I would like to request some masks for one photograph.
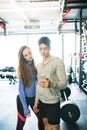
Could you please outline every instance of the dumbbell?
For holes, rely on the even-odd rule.
[[[8,74],[7,73],[6,78],[9,79],[10,83],[9,84],[13,83],[14,85],[16,82],[16,78],[18,77]]]
[[[60,115],[62,120],[68,123],[73,123],[77,121],[79,119],[80,115],[80,111],[78,106],[73,102],[68,99],[69,95],[70,97],[71,91],[69,87],[67,87],[67,88],[61,91],[61,95],[64,100],[61,104],[60,109]]]
[[[0,73],[0,78],[3,79],[5,78],[5,75],[1,74]]]

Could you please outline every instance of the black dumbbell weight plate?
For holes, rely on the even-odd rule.
[[[80,111],[77,105],[74,103],[70,101],[64,101],[61,105],[60,113],[61,115],[62,120],[68,123],[73,123],[77,121],[79,119],[80,115]]]

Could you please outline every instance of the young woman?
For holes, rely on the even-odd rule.
[[[17,108],[18,114],[16,115],[18,115],[16,130],[23,130],[23,128],[25,124],[26,118],[31,116],[31,113],[29,109],[29,104],[33,111],[34,100],[35,101],[36,85],[37,80],[36,77],[37,72],[35,66],[34,61],[31,50],[28,46],[22,46],[19,51],[18,56],[18,69],[17,73],[18,71],[19,87],[19,95],[17,97]],[[38,119],[38,126],[39,130],[44,130],[44,126],[43,125],[41,117],[40,119],[40,114],[38,111],[36,115]]]

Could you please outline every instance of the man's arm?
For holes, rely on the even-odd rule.
[[[51,83],[50,87],[54,87],[54,88],[58,87],[60,89],[65,89],[67,85],[67,81],[65,69],[65,66],[62,60],[59,60],[57,65],[56,66],[56,75],[58,80],[55,82],[56,81],[52,82]]]

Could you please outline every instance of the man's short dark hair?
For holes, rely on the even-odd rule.
[[[47,37],[41,37],[38,41],[38,45],[41,45],[42,43],[48,46],[49,47],[50,47],[50,43],[51,43],[49,38]]]

